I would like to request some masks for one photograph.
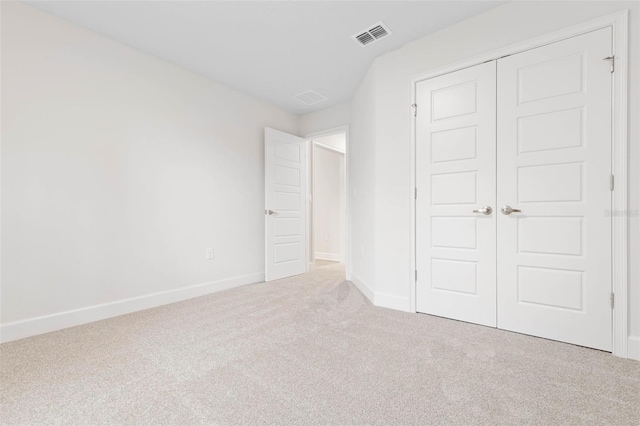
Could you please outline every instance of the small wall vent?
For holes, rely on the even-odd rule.
[[[298,94],[293,97],[307,105],[312,105],[327,100],[326,97],[313,90],[308,90]]]
[[[379,22],[369,28],[352,36],[355,41],[362,46],[365,46],[374,42],[391,34],[391,32],[386,26],[383,22]]]

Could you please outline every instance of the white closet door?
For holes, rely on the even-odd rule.
[[[523,333],[605,350],[611,350],[611,219],[605,212],[611,208],[610,174],[611,170],[611,85],[610,62],[603,59],[611,55],[611,30],[607,28],[498,60],[498,208],[506,206],[519,210],[509,214],[498,211],[498,327]]]
[[[495,209],[496,174],[496,63],[490,62],[421,82],[417,86],[418,115],[416,122],[416,183],[418,194],[416,203],[417,263],[417,311],[490,326],[496,326],[496,212],[484,214],[472,211],[488,207]]]

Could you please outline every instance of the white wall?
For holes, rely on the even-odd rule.
[[[413,279],[410,222],[413,185],[411,178],[411,139],[410,78],[415,75],[611,13],[623,9],[630,9],[630,145],[630,210],[640,210],[640,181],[639,106],[640,58],[639,33],[640,7],[638,2],[517,2],[512,2],[409,44],[402,48],[376,59],[352,103],[352,132],[350,141],[353,187],[358,189],[367,200],[354,203],[352,245],[354,252],[354,274],[365,279],[376,291],[376,304],[408,310]],[[630,264],[630,334],[640,336],[640,261],[640,217],[629,218],[631,255]],[[360,259],[358,251],[362,245],[369,248],[367,261]]]
[[[300,134],[306,136],[316,132],[320,132],[346,125],[351,121],[351,103],[345,103],[334,107],[307,114],[300,116]]]
[[[315,258],[336,261],[344,261],[344,214],[345,208],[343,194],[345,188],[344,161],[344,154],[324,148],[314,144],[313,153],[313,235]],[[320,138],[317,142],[330,144],[337,138],[328,137]],[[339,135],[344,141],[344,135]]]
[[[370,68],[357,90],[351,103],[352,107],[349,139],[348,144],[350,215],[348,219],[351,233],[351,251],[350,255],[352,280],[371,300],[376,287],[375,266],[376,259],[375,230],[377,212],[375,206],[376,170],[375,166],[376,156],[375,102],[376,77],[374,68]]]
[[[299,117],[18,2],[2,2],[2,314],[3,331],[9,330],[10,323],[208,282],[233,283],[260,281],[264,271],[264,210],[263,129],[267,126],[298,134]],[[204,260],[206,247],[215,248],[215,261]]]

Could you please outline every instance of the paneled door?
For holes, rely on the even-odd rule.
[[[306,273],[306,144],[303,138],[265,127],[265,244],[265,280],[269,281],[299,274]]]
[[[612,313],[610,303],[611,281],[611,217],[605,213],[611,208],[611,63],[605,59],[611,55],[612,38],[610,27],[498,60],[498,264],[497,285],[498,327],[509,330],[605,350],[611,350]]]
[[[417,278],[416,291],[417,311],[490,326],[496,326],[496,140],[496,65],[494,61],[417,83],[416,99],[418,107],[416,126],[416,231],[418,235],[416,249]]]

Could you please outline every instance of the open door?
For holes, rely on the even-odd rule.
[[[307,198],[306,189],[307,160],[305,139],[269,128],[265,128],[265,255],[265,280],[269,281],[304,273],[306,272],[306,202]]]

